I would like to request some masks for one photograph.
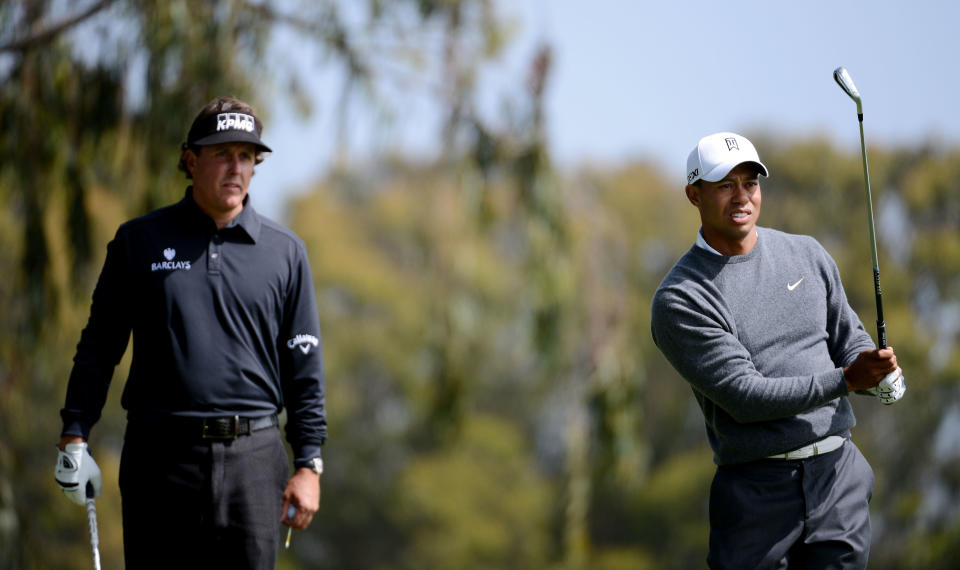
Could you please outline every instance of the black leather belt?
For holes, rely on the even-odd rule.
[[[128,415],[127,433],[142,436],[161,434],[183,440],[228,440],[252,434],[254,432],[278,426],[278,419],[275,413],[270,415],[253,418],[237,416],[205,417],[166,415]]]
[[[201,439],[234,439],[243,435],[249,435],[254,432],[276,426],[279,422],[275,414],[258,418],[247,418],[238,416],[224,417],[198,418],[200,425]]]

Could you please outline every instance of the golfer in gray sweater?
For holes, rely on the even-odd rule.
[[[688,157],[686,197],[699,210],[701,222],[695,245],[675,264],[653,296],[651,325],[654,341],[679,374],[689,383],[704,414],[708,439],[718,468],[711,487],[710,506],[711,535],[708,562],[711,568],[866,568],[871,534],[868,506],[873,487],[873,470],[849,438],[855,419],[847,394],[873,387],[899,367],[892,348],[878,349],[849,305],[834,260],[815,239],[756,226],[761,206],[760,175],[769,176],[750,140],[733,133],[718,133],[702,138]]]

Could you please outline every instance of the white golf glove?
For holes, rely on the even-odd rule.
[[[875,387],[863,390],[867,394],[876,396],[884,405],[889,405],[894,403],[901,399],[906,390],[904,377],[900,368],[898,368],[889,374]]]
[[[80,505],[85,505],[86,491],[88,484],[92,486],[95,497],[100,497],[102,490],[101,474],[99,468],[88,451],[87,442],[66,444],[64,452],[58,449],[57,463],[55,469],[55,478],[65,495],[72,501]]]

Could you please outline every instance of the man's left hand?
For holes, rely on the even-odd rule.
[[[906,388],[904,377],[900,368],[897,368],[897,370],[887,376],[875,387],[876,395],[884,405],[889,405],[894,403],[903,397]]]
[[[299,530],[307,528],[319,507],[321,494],[320,485],[320,475],[309,468],[303,467],[297,469],[289,481],[284,492],[282,509],[283,517],[282,522],[286,525]],[[296,509],[296,514],[291,518],[286,517],[287,511],[292,504]]]

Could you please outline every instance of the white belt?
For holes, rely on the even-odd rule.
[[[785,453],[772,455],[767,459],[780,459],[789,460],[804,459],[828,453],[837,450],[843,445],[845,438],[841,436],[833,435],[808,445]]]

